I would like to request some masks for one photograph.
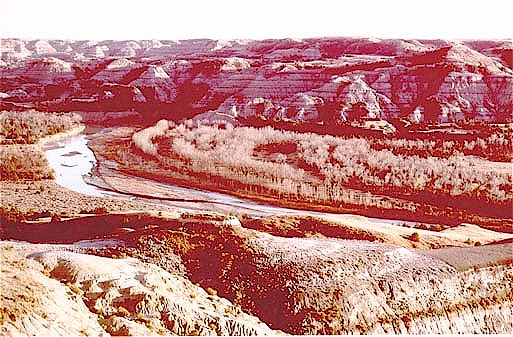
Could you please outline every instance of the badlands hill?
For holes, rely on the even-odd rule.
[[[281,217],[240,220],[236,217],[210,213],[166,213],[166,218],[134,213],[102,215],[66,221],[41,223],[35,228],[33,224],[7,223],[1,237],[25,241],[0,241],[2,261],[2,290],[0,324],[2,335],[36,334],[63,335],[196,335],[258,335],[287,333],[298,334],[402,334],[511,333],[511,280],[513,269],[511,262],[511,243],[496,244],[497,238],[509,238],[513,235],[480,229],[480,240],[486,239],[481,247],[472,247],[451,230],[439,232],[416,230],[420,235],[418,243],[403,239],[411,229],[397,226],[391,233],[383,234],[377,225],[362,227],[363,222],[343,216],[318,219],[307,217]],[[433,242],[446,248],[424,249]],[[464,237],[477,230],[466,227]]]
[[[350,334],[511,334],[513,316],[511,182],[510,126],[501,124],[512,119],[513,94],[512,41],[387,40],[342,38],[294,40],[84,41],[2,39],[1,43],[0,106],[2,113],[1,177],[0,218],[0,336],[33,335],[207,335]],[[67,189],[50,180],[39,139],[63,131],[82,130],[74,116],[60,116],[60,111],[79,111],[86,126],[123,117],[120,127],[90,135],[88,146],[94,151],[98,165],[87,181],[128,197],[90,197]],[[439,122],[478,119],[498,124],[458,130],[457,125],[440,125],[417,132],[404,126],[399,138],[359,137],[365,133],[357,124],[401,130],[396,118]],[[171,123],[185,119],[228,122],[245,127],[213,127]],[[228,200],[229,195],[198,194],[195,188],[254,198],[266,205]],[[184,192],[175,186],[148,183],[147,178],[181,183],[192,188]],[[337,124],[346,138],[337,139],[322,132]],[[282,207],[306,207],[304,211],[273,207],[277,195]],[[277,128],[247,128],[245,124],[272,124]],[[192,151],[176,152],[175,142]],[[42,115],[29,109],[59,112]],[[74,151],[63,155],[68,159],[81,153]],[[360,120],[347,126],[334,122]],[[210,161],[229,157],[240,161]],[[336,214],[316,213],[336,208]],[[69,128],[56,129],[57,120]],[[394,186],[380,184],[393,178]]]
[[[511,120],[513,101],[513,47],[511,41],[386,40],[358,38],[318,38],[298,40],[233,40],[227,41],[207,40],[83,41],[3,39],[1,43],[1,84],[2,108],[27,108],[91,111],[123,111],[132,110],[159,115],[153,117],[177,120],[198,115],[203,118],[228,114],[232,117],[262,116],[266,118],[319,121],[350,120],[365,116],[388,119],[403,117],[437,121],[450,121],[475,118],[491,121]]]
[[[154,265],[142,263],[136,259],[112,259],[67,251],[84,249],[76,246],[67,246],[18,244],[6,245],[2,244],[0,251],[2,258],[2,283],[9,286],[2,287],[0,329],[1,335],[84,335],[88,336],[167,335],[261,335],[278,334],[257,318],[244,313],[226,299],[218,297],[212,290],[208,293],[182,276],[170,273]]]

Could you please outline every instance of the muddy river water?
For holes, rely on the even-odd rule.
[[[57,183],[69,189],[86,195],[95,196],[103,196],[112,195],[112,193],[101,189],[95,186],[88,184],[84,181],[83,176],[90,174],[91,170],[96,163],[96,159],[93,153],[87,146],[88,140],[86,134],[81,134],[57,142],[50,147],[45,151],[46,157],[55,174],[55,179]]]

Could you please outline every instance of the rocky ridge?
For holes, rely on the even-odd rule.
[[[62,221],[58,220],[38,224],[7,223],[2,238],[24,240],[41,244],[6,241],[1,242],[2,268],[2,321],[0,327],[5,334],[30,334],[52,328],[50,332],[58,334],[84,330],[91,334],[135,335],[168,334],[276,334],[275,329],[294,334],[355,334],[510,333],[513,314],[511,302],[512,287],[511,243],[496,243],[501,238],[489,236],[492,243],[477,247],[458,241],[462,233],[470,233],[466,227],[454,232],[447,228],[447,239],[454,235],[456,247],[446,240],[439,241],[443,249],[426,249],[436,233],[417,228],[417,241],[409,233],[414,230],[396,226],[402,237],[384,236],[372,227],[358,227],[349,219],[340,218],[330,232],[325,219],[306,218],[312,226],[297,226],[297,234],[280,236],[278,231],[291,229],[292,223],[278,225],[275,218],[263,219],[263,226],[254,223],[254,219],[202,212],[194,213],[147,215],[141,213],[101,215]],[[57,312],[44,308],[55,300],[46,292],[56,287],[66,295],[62,309],[78,311],[83,324],[76,327]],[[21,283],[11,280],[21,280],[21,274],[39,281],[39,286],[25,289]],[[28,310],[26,301],[36,308]]]
[[[347,230],[347,235],[329,239],[317,231],[308,232],[302,237],[283,237],[245,227],[237,218],[205,213],[195,214],[184,213],[178,218],[171,220],[144,220],[137,224],[125,224],[129,229],[102,234],[106,239],[115,238],[125,244],[93,251],[96,255],[132,256],[148,263],[157,264],[172,273],[177,270],[176,261],[181,261],[188,279],[206,289],[214,289],[218,294],[258,317],[272,328],[295,334],[372,334],[395,333],[407,334],[458,333],[510,333],[513,315],[511,301],[511,244],[493,244],[475,248],[411,249],[373,239],[371,233]],[[55,266],[53,254],[31,256],[45,265]],[[97,297],[96,302],[110,308],[108,294]],[[138,297],[136,308],[144,308],[146,301]],[[131,264],[133,259],[115,263]],[[68,262],[77,257],[66,257]]]
[[[439,256],[434,257],[421,250],[416,251],[393,245],[359,240],[346,240],[317,237],[285,238],[247,229],[232,221],[229,226],[197,229],[190,223],[190,232],[203,233],[205,240],[183,256],[192,279],[218,290],[220,294],[239,303],[276,329],[296,334],[377,334],[390,333],[413,334],[440,333],[506,333],[510,331],[513,315],[511,304],[511,265],[474,269],[457,270],[451,263],[442,261]],[[214,239],[208,239],[208,233],[221,233]],[[498,249],[504,252],[511,251],[510,245]],[[209,261],[202,261],[201,257],[206,255],[208,249]],[[447,254],[463,254],[455,250]],[[212,269],[212,265],[220,267]]]

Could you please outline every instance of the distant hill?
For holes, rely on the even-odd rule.
[[[4,109],[24,103],[32,106],[65,110],[104,111],[149,111],[158,116],[176,120],[201,114],[206,117],[222,114],[237,117],[259,116],[283,119],[321,121],[342,119],[349,120],[366,116],[384,119],[400,117],[438,121],[477,119],[494,122],[511,120],[513,101],[513,46],[511,40],[491,41],[406,40],[351,38],[320,38],[316,39],[246,40],[207,40],[81,41],[5,39],[1,40],[0,85],[1,104]]]

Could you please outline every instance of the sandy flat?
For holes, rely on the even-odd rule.
[[[437,258],[445,262],[458,270],[465,270],[474,267],[485,267],[491,265],[499,264],[513,260],[513,244],[509,243],[505,244],[501,244],[476,247],[470,247],[466,248],[462,247],[455,247],[427,250],[415,250],[420,254]]]
[[[320,217],[329,221],[333,221],[342,225],[372,232],[378,237],[382,238],[387,242],[407,247],[428,248],[432,247],[453,246],[467,246],[472,245],[477,242],[484,244],[513,238],[513,234],[491,231],[472,224],[464,224],[438,232],[406,227],[395,225],[375,219],[371,221],[365,217],[356,215],[328,215]],[[413,242],[406,238],[416,232],[420,237],[420,242]]]

